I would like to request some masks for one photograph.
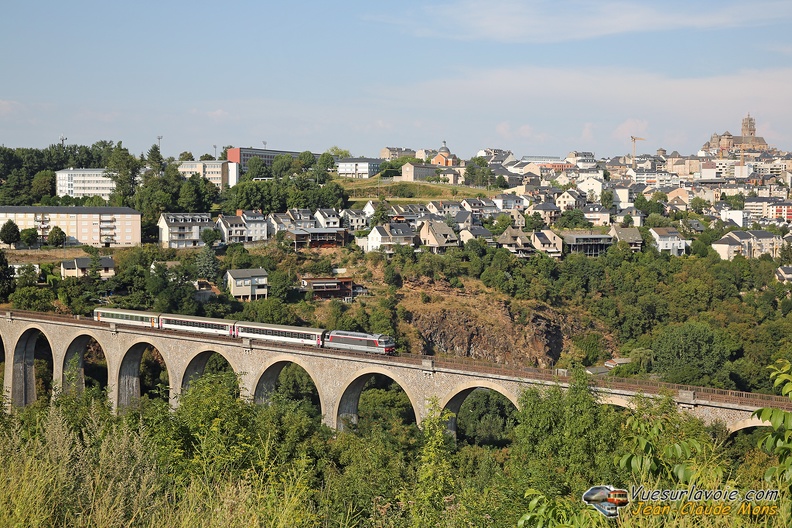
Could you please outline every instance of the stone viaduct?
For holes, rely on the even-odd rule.
[[[145,348],[156,348],[166,363],[170,384],[170,402],[177,406],[179,393],[188,386],[191,378],[202,373],[210,356],[215,352],[225,358],[239,377],[242,396],[263,403],[267,393],[275,388],[282,369],[291,362],[302,367],[312,379],[318,392],[324,422],[331,427],[340,429],[347,420],[356,421],[359,398],[366,381],[374,374],[385,375],[397,383],[408,396],[419,426],[434,397],[442,407],[457,413],[465,398],[476,388],[487,388],[501,393],[518,407],[520,393],[531,386],[568,385],[569,379],[546,370],[509,368],[487,363],[422,356],[392,357],[311,347],[276,345],[263,341],[222,337],[119,325],[82,318],[27,312],[6,312],[0,319],[0,338],[5,361],[4,390],[12,405],[23,406],[36,400],[33,359],[37,341],[45,338],[53,353],[53,385],[66,389],[71,383],[80,386],[84,351],[92,338],[101,346],[107,362],[109,396],[115,408],[124,408],[140,396],[140,363]],[[792,409],[789,398],[613,378],[594,380],[594,388],[602,403],[630,407],[633,395],[642,394],[652,397],[664,393],[670,394],[680,407],[708,423],[720,420],[732,431],[762,424],[750,414],[758,408],[771,406]],[[69,364],[77,365],[77,376],[66,376]]]

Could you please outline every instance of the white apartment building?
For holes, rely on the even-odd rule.
[[[678,174],[671,173],[664,171],[660,171],[641,169],[628,169],[627,174],[636,184],[644,184],[650,187],[679,186],[680,178]]]
[[[238,183],[239,177],[239,164],[225,160],[206,160],[202,161],[184,161],[179,164],[178,171],[187,179],[195,173],[215,184],[220,190],[227,186],[232,187]]]
[[[57,226],[66,234],[66,245],[89,245],[97,247],[120,247],[141,245],[141,213],[128,207],[79,207],[57,206],[0,206],[0,226],[11,219],[21,230],[35,228],[42,239],[46,239],[51,229]]]
[[[362,179],[367,178],[371,178],[380,172],[380,165],[382,160],[369,158],[346,158],[337,161],[337,172],[339,176]]]
[[[59,197],[69,196],[75,198],[79,198],[95,196],[101,196],[105,201],[109,200],[110,195],[115,189],[115,183],[106,173],[105,169],[68,168],[56,172],[56,192]]]
[[[211,219],[210,213],[162,213],[158,222],[160,245],[165,248],[183,248],[204,246],[205,245],[201,238],[201,233],[205,230],[214,228],[215,224]]]

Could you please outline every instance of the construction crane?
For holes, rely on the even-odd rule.
[[[645,138],[633,136],[631,136],[632,146],[633,144],[632,161],[632,168],[636,170],[636,141],[641,140],[645,140]]]

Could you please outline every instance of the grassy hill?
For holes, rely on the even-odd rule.
[[[424,203],[429,200],[460,200],[481,195],[492,196],[502,191],[495,189],[474,188],[468,186],[421,182],[396,182],[378,177],[367,179],[338,178],[334,180],[340,184],[349,194],[352,208],[362,208],[368,200],[377,200],[381,195],[391,202],[414,203]]]

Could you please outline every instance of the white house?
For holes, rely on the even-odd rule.
[[[393,252],[393,247],[399,245],[413,246],[415,241],[415,233],[410,225],[406,223],[390,223],[373,227],[367,237],[357,239],[358,243],[366,252],[371,251],[381,250],[389,253]]]
[[[352,232],[364,229],[368,226],[368,220],[366,216],[362,211],[349,209],[345,209],[340,212],[339,216],[343,227],[347,228],[348,231]]]
[[[673,228],[650,228],[649,230],[654,240],[657,249],[661,252],[667,252],[674,256],[680,256],[685,254],[685,249],[690,245],[690,241],[683,239],[677,230]]]
[[[336,228],[340,227],[341,219],[338,214],[334,209],[326,208],[320,208],[314,213],[314,217],[318,223],[318,227],[327,228]]]
[[[582,192],[584,196],[593,198],[593,201],[598,201],[600,198],[605,185],[603,181],[597,178],[592,177],[588,177],[576,183],[577,189]]]

